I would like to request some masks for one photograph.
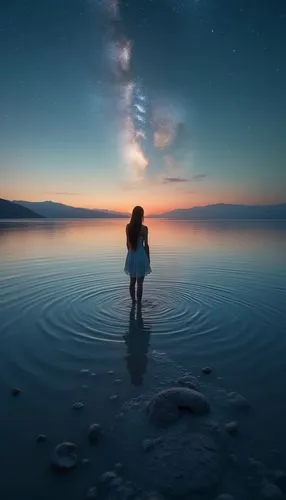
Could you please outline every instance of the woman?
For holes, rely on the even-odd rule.
[[[143,289],[143,283],[145,275],[151,273],[149,248],[148,243],[148,227],[143,225],[144,211],[142,207],[136,206],[133,210],[131,218],[129,223],[126,227],[127,245],[128,253],[126,259],[124,271],[130,276],[130,286],[129,288],[130,294],[133,304],[135,303],[135,286],[137,281],[137,300],[139,304],[141,304]]]

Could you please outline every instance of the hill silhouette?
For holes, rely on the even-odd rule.
[[[12,219],[10,218],[16,219],[39,218],[43,218],[43,216],[26,207],[20,205],[16,203],[0,198],[0,219]]]
[[[51,201],[34,202],[18,200],[14,202],[34,211],[47,218],[122,218],[128,215],[123,213],[101,209],[92,209],[80,208],[67,205]]]
[[[218,220],[234,220],[245,219],[249,220],[253,219],[258,220],[280,220],[286,219],[286,203],[270,205],[246,205],[224,204],[217,204],[191,208],[187,209],[177,209],[159,214],[151,215],[156,218],[161,217],[159,218],[200,220],[205,219],[209,220],[213,219]]]

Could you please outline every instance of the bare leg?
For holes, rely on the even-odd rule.
[[[137,299],[139,303],[141,303],[143,291],[143,287],[144,275],[143,277],[137,278]]]
[[[130,284],[129,289],[131,298],[133,303],[135,302],[135,290],[136,278],[130,277]]]

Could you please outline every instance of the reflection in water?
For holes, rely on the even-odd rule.
[[[124,338],[127,346],[127,352],[126,361],[132,384],[136,386],[142,385],[143,381],[143,377],[147,370],[149,341],[150,339],[151,327],[144,325],[142,314],[142,310],[140,306],[137,307],[137,315],[136,312],[135,306],[132,306],[129,317],[129,329],[127,334]]]

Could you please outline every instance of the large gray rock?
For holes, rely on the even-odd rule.
[[[184,387],[177,387],[164,390],[156,394],[150,401],[147,407],[147,409],[150,419],[155,423],[160,425],[169,424],[179,419],[180,415],[180,410],[184,409],[194,413],[201,414],[207,413],[210,408],[208,401],[205,396],[197,391]]]
[[[145,455],[144,472],[149,481],[149,487],[161,492],[167,496],[171,491],[173,497],[178,497],[195,493],[203,493],[218,486],[221,477],[220,458],[216,444],[210,436],[197,433],[186,433],[185,430],[178,432],[169,432],[159,444],[149,453]]]

